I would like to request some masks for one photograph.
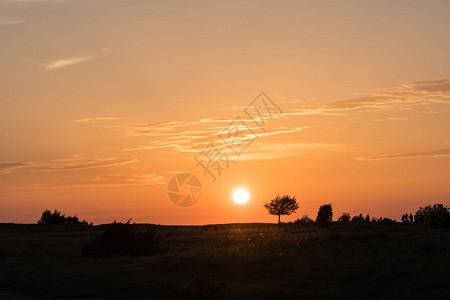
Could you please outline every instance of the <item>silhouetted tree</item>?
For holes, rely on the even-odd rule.
[[[420,207],[419,209],[415,214],[414,218],[414,222],[427,224],[433,228],[445,228],[450,227],[450,209],[442,204],[434,204],[433,206],[429,205],[430,206]]]
[[[364,220],[364,222],[368,222],[366,223],[370,222],[370,218],[369,214],[367,214]]]
[[[284,195],[284,196],[277,195],[276,197],[269,202],[264,204],[264,206],[267,210],[269,214],[278,216],[278,224],[280,224],[280,219],[281,215],[289,215],[296,212],[296,211],[299,207],[299,206],[295,197],[296,196],[292,197],[288,195]]]
[[[348,212],[344,212],[339,218],[338,221],[343,222],[349,222],[351,218],[350,214]]]
[[[331,204],[326,204],[328,205],[324,205],[320,206],[316,220],[316,221],[321,228],[329,227],[333,215],[332,208]]]
[[[38,224],[65,224],[65,215],[61,215],[61,212],[56,210],[53,213],[49,210],[45,210],[42,214],[40,219],[38,220]]]
[[[61,215],[61,212],[56,210],[52,213],[51,211],[46,209],[42,214],[40,219],[38,220],[38,224],[89,224],[84,220],[80,222],[77,216],[73,216],[73,217],[70,216],[66,217],[65,215]]]
[[[315,222],[310,218],[307,216],[309,215],[303,215],[305,216],[301,216],[303,217],[294,221],[295,224],[309,224]]]
[[[409,222],[412,223],[414,222],[414,219],[412,213],[410,213],[409,218]]]
[[[403,214],[401,218],[401,220],[404,224],[408,224],[410,223],[409,221],[409,217],[407,213],[405,214]]]

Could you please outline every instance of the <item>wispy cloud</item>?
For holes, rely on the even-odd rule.
[[[0,26],[12,25],[24,23],[24,20],[22,19],[16,19],[4,18],[0,17]]]
[[[6,161],[2,162],[0,162],[0,174],[10,173],[12,170],[22,168],[30,165],[30,163],[24,162]]]
[[[187,129],[178,131],[178,127],[173,127],[175,124],[164,123],[152,128],[151,130],[147,127],[142,131],[138,128],[133,129],[127,128],[127,136],[131,136],[143,134],[151,136],[155,139],[149,143],[150,144],[126,148],[125,151],[142,150],[167,149],[173,152],[178,153],[183,152],[187,153],[199,151],[208,146],[213,140],[215,148],[222,148],[226,147],[226,143],[218,138],[219,133],[227,129],[227,125],[231,120],[219,120],[203,119],[199,124],[205,124],[217,122],[224,126],[210,126],[206,129],[198,130],[193,130]],[[296,133],[308,128],[307,125],[303,127],[279,127],[268,129],[263,132],[258,132],[258,128],[249,127],[253,133],[247,132],[240,135],[237,139],[243,142],[250,139],[256,132],[258,138],[266,136],[272,136],[276,135]],[[198,122],[189,122],[192,124]],[[181,123],[176,126],[182,126]]]
[[[91,55],[80,55],[82,56],[77,56],[69,58],[61,59],[54,61],[48,63],[44,66],[46,70],[51,71],[62,68],[77,64],[91,60],[95,57]]]
[[[304,153],[309,150],[317,150],[321,149],[326,150],[341,150],[347,146],[340,144],[316,143],[257,143],[251,148],[239,157],[233,157],[233,160],[258,160],[275,159],[279,158],[296,156],[300,154]]]
[[[414,106],[436,104],[450,104],[450,79],[441,79],[443,80],[423,81],[406,84],[390,89],[378,89],[366,94],[362,94],[346,99],[333,101],[322,105],[303,105],[300,107],[286,111],[283,116],[325,115],[346,115],[349,111],[362,108],[378,109],[409,109]]]
[[[119,187],[134,186],[148,186],[166,184],[167,180],[164,176],[156,174],[107,174],[105,175],[99,175],[85,181],[70,183],[50,183],[28,184],[14,187],[15,189],[22,190],[55,190],[66,189],[89,188]]]
[[[404,85],[391,89],[379,89],[367,94],[343,100],[335,101],[321,107],[324,109],[353,109],[363,107],[386,108],[392,108],[393,106],[419,104],[442,103],[450,103],[450,79],[443,79],[440,80],[416,82]]]
[[[84,169],[104,167],[114,166],[132,163],[139,161],[136,159],[132,159],[118,158],[114,157],[110,158],[86,159],[82,157],[78,156],[73,157],[68,159],[56,160],[51,161],[47,163],[38,164],[34,164],[31,170],[36,171],[63,171]]]
[[[364,157],[356,158],[356,160],[362,160],[366,161],[371,160],[377,160],[398,159],[409,159],[416,158],[435,157],[439,157],[450,156],[450,149],[444,149],[442,150],[438,150],[423,152],[410,153],[404,154],[386,155],[380,156]]]
[[[72,0],[4,0],[1,2],[6,3],[40,3],[38,2],[46,3],[44,2],[53,3],[62,3],[69,2]]]
[[[73,170],[97,168],[114,166],[126,164],[130,164],[138,161],[137,159],[121,158],[117,158],[115,157],[109,158],[87,159],[79,155],[75,155],[69,158],[61,159],[51,160],[47,162],[16,162],[10,161],[0,162],[0,173],[10,173],[12,170],[21,168],[33,171],[69,171]]]
[[[403,117],[390,117],[386,118],[381,118],[373,120],[374,121],[378,122],[389,121],[404,121],[409,120],[409,118]]]
[[[119,118],[111,117],[96,117],[98,118],[93,118],[77,119],[72,121],[72,122],[85,123],[97,123],[102,121],[119,120]]]

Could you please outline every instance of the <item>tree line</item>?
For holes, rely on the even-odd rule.
[[[433,228],[450,228],[450,208],[441,204],[436,204],[418,208],[414,215],[411,213],[406,213],[402,215],[401,221],[405,224],[426,224]],[[299,207],[296,197],[292,197],[288,195],[278,195],[264,205],[270,215],[274,215],[278,217],[278,225],[280,225],[282,215],[290,215],[296,212]],[[350,213],[345,212],[338,218],[338,222],[347,223],[364,223],[375,222],[392,223],[396,221],[386,218],[370,218],[369,213],[365,217],[361,214],[351,217]],[[329,227],[332,221],[333,213],[332,204],[326,204],[321,206],[320,206],[315,222],[321,228]],[[314,223],[314,221],[305,214],[303,217],[293,222],[297,224],[305,224]]]

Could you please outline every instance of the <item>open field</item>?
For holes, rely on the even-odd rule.
[[[82,257],[80,251],[82,244],[101,232],[104,226],[90,226],[67,225],[60,226],[0,224],[0,299],[187,299],[206,299],[246,299],[351,298],[450,299],[450,230],[431,230],[426,227],[398,224],[334,224],[328,229],[319,229],[314,226],[286,224],[278,231],[275,224],[240,224],[197,226],[160,226],[160,230],[168,249],[166,253],[147,257],[124,257],[90,258]],[[154,225],[133,225],[142,230]]]

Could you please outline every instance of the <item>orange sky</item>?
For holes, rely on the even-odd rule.
[[[402,212],[413,212],[420,206],[436,203],[450,204],[450,55],[450,3],[446,1],[314,1],[102,1],[0,0],[0,222],[36,222],[44,209],[56,209],[98,223],[129,220],[165,224],[199,224],[233,222],[275,222],[276,218],[268,215],[261,205],[278,194],[291,194],[301,202],[298,213],[281,220],[293,220],[306,214],[315,219],[319,205],[332,202],[336,219],[344,211],[401,219]],[[237,116],[245,117],[243,110],[263,90],[283,111],[282,115],[266,122],[265,132],[257,131],[259,137],[213,182],[195,165],[194,157]],[[203,193],[196,205],[188,208],[175,207],[167,198],[167,184],[175,172],[194,173],[202,181]],[[246,188],[251,196],[248,203],[240,205],[233,202],[231,195],[239,187]]]

